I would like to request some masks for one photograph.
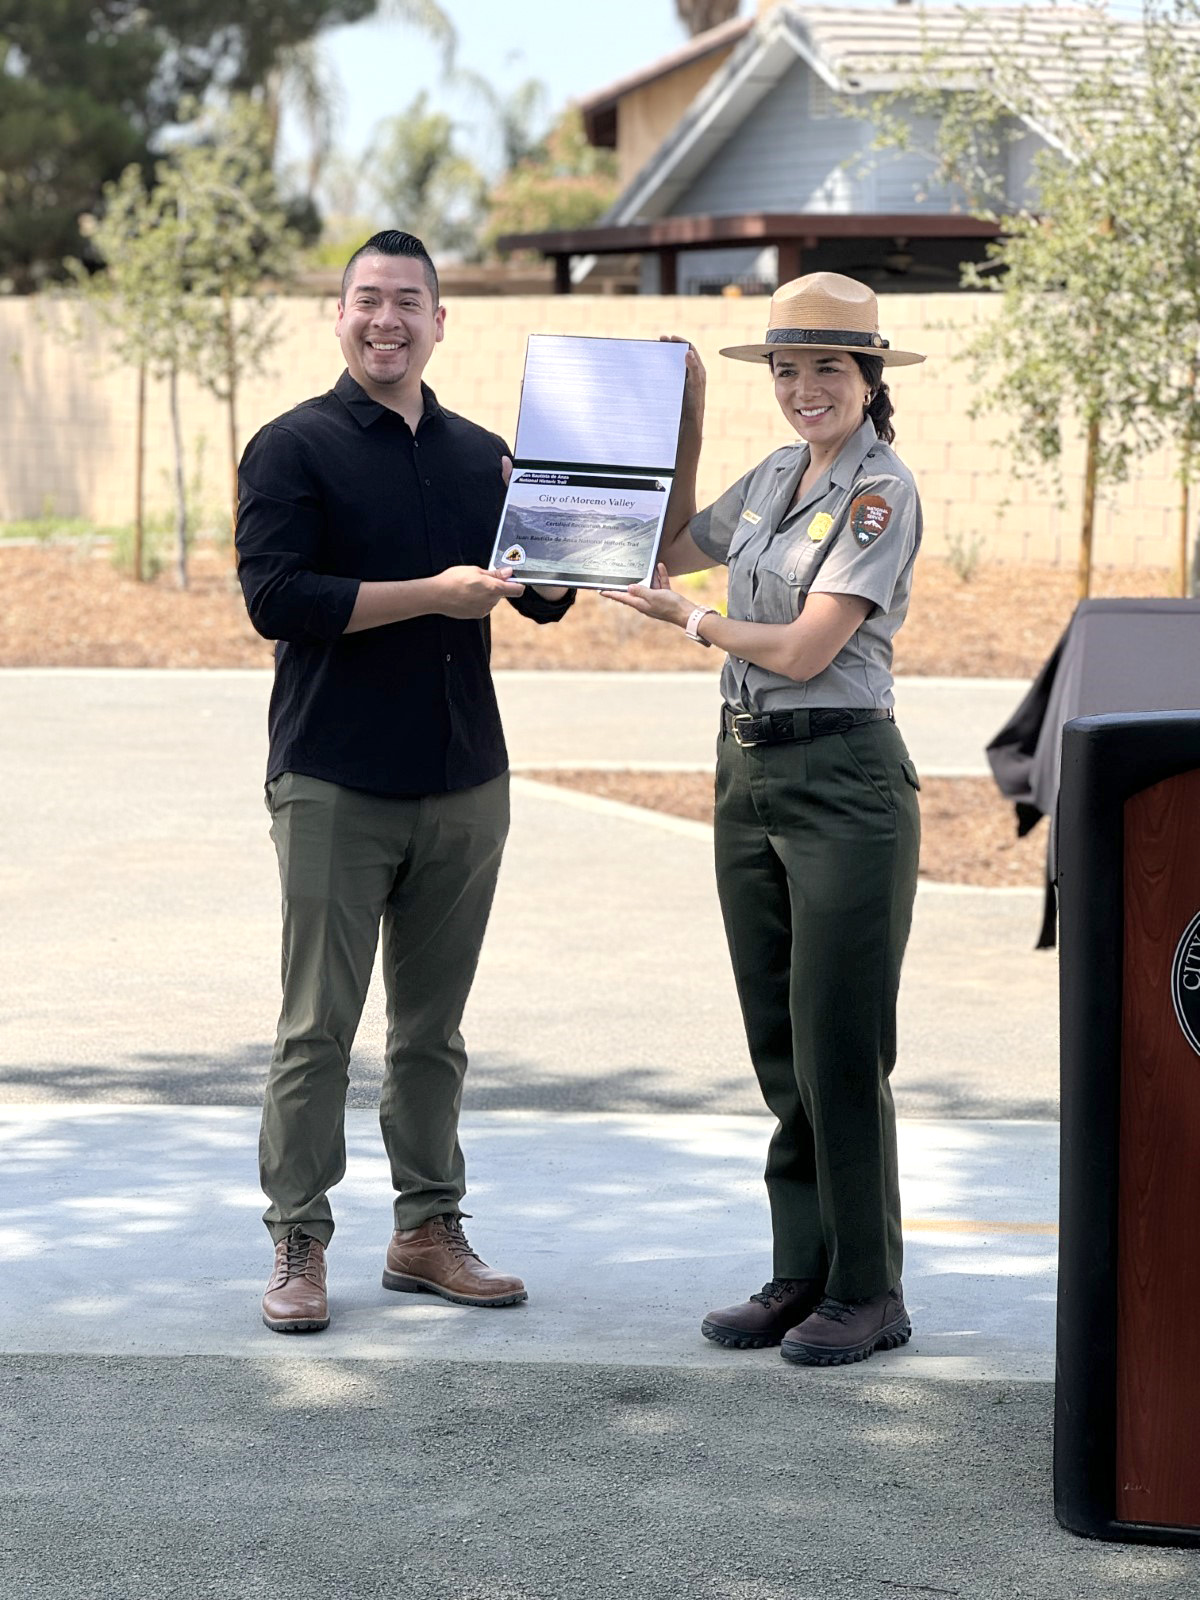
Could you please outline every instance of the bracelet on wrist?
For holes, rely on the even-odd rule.
[[[701,636],[698,631],[699,625],[706,615],[719,615],[715,607],[707,606],[697,606],[690,614],[684,626],[685,635],[694,642],[707,648],[711,646],[711,641]]]

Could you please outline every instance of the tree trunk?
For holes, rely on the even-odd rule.
[[[1179,523],[1179,592],[1182,597],[1196,594],[1200,583],[1200,545],[1194,553],[1190,549],[1190,525],[1191,485],[1194,472],[1197,440],[1194,435],[1194,419],[1197,407],[1197,396],[1200,389],[1200,358],[1193,356],[1190,366],[1190,388],[1188,396],[1187,416],[1188,422],[1181,445]]]
[[[144,482],[145,460],[145,423],[147,376],[146,364],[144,360],[139,363],[137,387],[135,443],[135,506],[132,563],[134,580],[141,583],[144,573]]]
[[[1080,542],[1078,578],[1078,599],[1083,600],[1089,597],[1092,566],[1095,507],[1097,491],[1097,472],[1100,437],[1100,425],[1098,419],[1090,419],[1086,439],[1086,450]]]
[[[738,0],[676,0],[676,13],[687,28],[690,35],[694,36],[732,19],[737,14],[739,7]]]
[[[1197,574],[1189,546],[1190,520],[1190,477],[1191,463],[1189,450],[1185,455],[1181,471],[1179,514],[1179,592],[1182,598],[1195,594]]]
[[[174,448],[174,478],[176,505],[176,530],[179,586],[183,590],[188,588],[188,530],[187,497],[184,463],[184,452],[178,398],[178,368],[173,365],[170,370],[168,387],[172,433]]]
[[[236,341],[232,305],[226,296],[226,314],[225,327],[226,349],[228,438],[231,494],[231,542],[236,535],[238,496],[238,471],[237,418],[236,414],[238,373]],[[236,550],[234,546],[234,559],[236,564]]]

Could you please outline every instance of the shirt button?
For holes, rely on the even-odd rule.
[[[447,653],[445,657],[446,663],[450,663],[452,658],[450,653]]]
[[[794,581],[796,577],[795,571],[790,571],[787,575],[788,581]]]
[[[428,478],[424,478],[424,482],[426,486],[430,486],[432,481]]]

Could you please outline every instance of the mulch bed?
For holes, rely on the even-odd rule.
[[[87,544],[8,548],[0,540],[0,666],[225,667],[269,666],[271,646],[254,633],[245,615],[228,548],[200,545],[192,554],[190,588],[180,591],[171,570],[140,586],[117,572],[106,547]],[[944,560],[919,562],[910,615],[897,640],[895,666],[898,673],[940,676],[1032,677],[1067,624],[1075,602],[1075,574],[1054,568],[984,565],[964,584]],[[675,629],[654,623],[585,591],[564,623],[536,628],[503,605],[494,616],[494,666],[500,669],[675,670],[716,671],[720,653],[695,649]],[[1095,594],[1163,594],[1167,573],[1113,569],[1096,574]],[[714,601],[724,596],[722,578],[681,580],[697,600]]]
[[[171,570],[140,586],[116,571],[107,547],[86,543],[7,548],[0,541],[0,667],[64,667],[269,668],[272,646],[255,634],[246,617],[228,548],[201,545],[192,552],[190,588],[181,591]],[[1063,569],[983,563],[966,583],[943,560],[919,562],[909,618],[897,639],[896,672],[929,676],[1032,677],[1070,619],[1075,602],[1076,575]],[[497,669],[652,670],[716,672],[720,653],[696,649],[671,630],[585,591],[564,624],[535,628],[504,606],[495,614],[493,664]],[[1011,808],[987,779],[924,780],[922,874],[931,880],[991,886],[1041,883],[1045,830],[1018,842]],[[705,775],[551,771],[541,779],[697,819],[711,821],[712,779]],[[1096,573],[1096,595],[1151,595],[1168,593],[1166,572],[1113,569]],[[681,580],[696,599],[715,602],[724,595],[720,576]]]
[[[923,778],[920,799],[922,822],[920,877],[931,881],[989,887],[1040,886],[1044,880],[1046,832],[1042,825],[1024,839],[1017,839],[1013,806],[1001,797],[990,778]],[[556,769],[523,772],[520,776],[587,792],[610,799],[711,824],[713,812],[713,777],[708,773],[606,772]]]

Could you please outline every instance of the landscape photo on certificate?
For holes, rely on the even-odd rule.
[[[511,478],[493,564],[512,568],[514,578],[547,584],[604,588],[649,582],[670,489],[669,478],[539,470],[518,470]]]

